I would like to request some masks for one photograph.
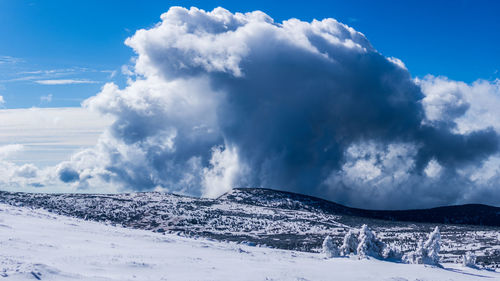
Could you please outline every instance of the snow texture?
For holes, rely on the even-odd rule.
[[[340,255],[340,251],[339,249],[334,243],[333,239],[329,236],[327,236],[323,242],[322,247],[322,253],[328,258],[338,257]]]
[[[230,243],[224,243],[201,239],[194,239],[111,226],[52,214],[45,211],[16,207],[0,204],[0,272],[1,280],[85,280],[92,281],[121,280],[300,280],[346,280],[496,280],[500,280],[500,274],[496,272],[469,268],[463,268],[459,265],[444,264],[445,268],[429,267],[394,263],[371,259],[365,260],[358,260],[354,258],[341,258],[325,259],[319,254],[280,250]]]
[[[438,227],[436,226],[433,232],[431,232],[426,242],[421,241],[420,240],[416,250],[407,254],[404,260],[409,263],[422,264],[439,265],[440,258],[439,254],[441,246],[441,235]]]
[[[466,252],[462,257],[462,265],[468,267],[475,268],[477,267],[476,262],[477,257],[476,256],[474,253],[470,252]]]
[[[377,238],[374,232],[365,224],[361,227],[360,231],[359,238],[358,236],[359,243],[357,247],[357,251],[359,258],[365,258],[369,256],[377,258],[382,258],[382,253],[385,247],[385,244]]]
[[[53,194],[0,192],[0,203],[45,209],[55,213],[132,228],[136,228],[155,232],[179,234],[192,237],[203,237],[217,240],[268,246],[282,249],[320,253],[324,239],[328,235],[334,240],[336,245],[343,245],[344,236],[351,230],[353,240],[350,249],[345,255],[357,252],[359,227],[367,223],[377,234],[378,238],[391,247],[384,253],[384,257],[395,261],[403,253],[414,251],[419,239],[425,239],[435,226],[439,224],[443,242],[440,250],[441,262],[457,262],[466,251],[474,251],[477,256],[477,262],[480,267],[498,268],[500,264],[499,228],[481,225],[465,225],[443,224],[443,222],[466,222],[482,224],[488,221],[479,218],[492,218],[500,210],[495,208],[485,209],[480,206],[464,206],[444,210],[436,210],[429,213],[425,211],[412,211],[405,214],[406,218],[421,219],[424,223],[397,221],[398,213],[383,211],[384,217],[366,218],[366,211],[348,208],[334,203],[302,195],[272,190],[244,188],[235,190],[217,199],[204,199],[154,192],[123,194]]]
[[[351,254],[357,254],[357,246],[359,245],[358,234],[356,230],[351,229],[347,232],[345,236],[344,235],[343,243],[340,249],[340,253],[345,256],[347,256]]]

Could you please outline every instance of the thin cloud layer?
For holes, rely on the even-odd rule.
[[[43,85],[59,85],[78,84],[91,84],[98,83],[100,82],[90,80],[82,79],[52,79],[48,80],[38,80],[34,81],[35,83]]]
[[[4,109],[0,110],[0,147],[15,147],[19,148],[15,154],[5,154],[3,158],[0,151],[0,157],[6,161],[14,162],[20,164],[34,164],[39,167],[46,167],[55,165],[64,160],[68,160],[70,156],[83,148],[87,148],[95,146],[97,140],[106,128],[111,124],[113,120],[96,113],[83,108],[32,108],[28,109]]]
[[[498,148],[498,114],[486,100],[500,101],[498,82],[479,81],[471,85],[430,76],[416,81],[412,79],[403,62],[395,58],[386,58],[374,49],[364,35],[333,19],[308,22],[292,19],[279,23],[260,11],[235,15],[221,8],[208,12],[194,8],[188,9],[174,7],[161,16],[161,22],[151,29],[139,31],[125,42],[136,52],[134,78],[123,90],[113,83],[106,84],[100,93],[84,102],[84,106],[114,118],[114,122],[95,148],[82,151],[56,167],[57,180],[81,189],[95,188],[104,185],[117,187],[121,190],[162,190],[193,195],[215,197],[235,187],[251,186],[280,189],[314,195],[358,207],[387,208],[425,207],[466,202],[479,202],[500,205],[500,199],[494,183],[500,174],[495,163],[500,163]]]

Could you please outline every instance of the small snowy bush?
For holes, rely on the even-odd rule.
[[[441,237],[440,232],[437,225],[433,232],[430,233],[429,237],[425,243],[423,241],[419,241],[418,245],[416,250],[407,254],[403,258],[405,262],[415,264],[422,264],[439,265],[439,258],[440,260],[439,254],[441,241]]]
[[[403,256],[403,261],[407,263],[414,264],[422,264],[423,262],[423,257],[427,255],[427,253],[424,248],[424,244],[422,240],[420,240],[417,245],[416,251],[412,251],[408,253]]]
[[[386,246],[382,252],[382,257],[387,260],[394,261],[401,261],[403,257],[403,254],[400,249],[393,245],[389,246]]]
[[[369,256],[377,258],[382,258],[382,253],[385,247],[385,244],[377,238],[374,232],[365,224],[360,230],[359,239],[358,237],[359,243],[357,247],[357,253],[361,259]]]
[[[462,265],[466,267],[476,268],[477,267],[476,262],[476,255],[471,252],[466,252],[465,255],[462,256]]]
[[[347,256],[352,253],[353,254],[357,254],[357,247],[359,243],[359,241],[357,237],[357,233],[356,231],[351,229],[344,237],[343,243],[341,247],[340,248],[340,254],[344,256]]]
[[[340,254],[340,252],[337,246],[333,243],[333,239],[329,236],[327,236],[324,240],[322,246],[322,253],[328,258],[338,257]]]

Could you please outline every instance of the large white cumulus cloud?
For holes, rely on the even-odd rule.
[[[430,75],[416,81],[421,87],[425,95],[423,102],[424,107],[427,113],[427,119],[432,122],[453,122],[456,126],[455,131],[463,134],[491,127],[500,133],[500,114],[497,112],[500,107],[500,79],[494,81],[478,80],[469,85],[463,82],[459,82],[450,80],[445,77],[435,77]]]
[[[310,194],[356,206],[380,208],[418,207],[468,202],[480,202],[500,205],[500,199],[494,183],[500,174],[495,163],[500,163],[498,151],[499,116],[490,100],[500,102],[498,82],[479,81],[471,85],[431,76],[414,81],[401,60],[383,56],[374,49],[364,35],[333,19],[308,22],[292,19],[278,23],[262,12],[233,13],[221,8],[208,12],[194,8],[188,9],[174,7],[161,16],[161,22],[151,29],[140,30],[125,42],[136,52],[134,78],[123,90],[111,83],[104,86],[99,94],[85,101],[84,106],[113,117],[114,122],[95,148],[83,151],[56,168],[59,180],[78,187],[117,186],[122,190],[150,190],[159,189],[194,195],[216,196],[234,187],[266,187]]]

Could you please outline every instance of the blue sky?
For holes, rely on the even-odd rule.
[[[4,108],[78,106],[83,99],[95,95],[106,81],[113,81],[122,86],[125,81],[120,69],[124,65],[129,64],[134,52],[122,43],[139,28],[149,28],[159,21],[159,16],[172,5],[193,6],[210,10],[220,5],[233,12],[237,11],[244,12],[255,10],[262,10],[278,21],[294,17],[307,21],[331,17],[349,25],[366,35],[376,49],[385,55],[400,58],[406,65],[413,76],[423,76],[427,74],[443,75],[455,80],[470,82],[480,78],[490,80],[500,77],[500,22],[497,18],[497,13],[500,9],[500,2],[496,1],[290,1],[283,2],[271,1],[108,1],[2,0],[0,6],[0,93],[5,101]]]

